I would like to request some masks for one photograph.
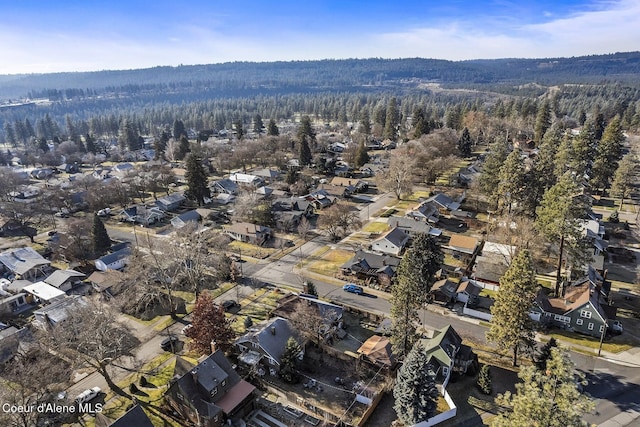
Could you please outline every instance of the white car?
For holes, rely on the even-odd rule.
[[[98,386],[91,388],[84,391],[77,396],[75,400],[78,403],[84,403],[90,401],[99,395],[102,391]]]
[[[622,334],[623,330],[623,328],[622,323],[618,320],[613,320],[611,324],[609,326],[613,333],[616,334]]]

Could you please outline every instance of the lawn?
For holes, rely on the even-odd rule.
[[[362,229],[363,232],[374,233],[380,233],[385,231],[389,229],[389,225],[385,222],[380,222],[374,221],[366,224]]]
[[[244,255],[255,258],[265,258],[281,249],[263,247],[247,243],[234,240],[228,245],[231,252],[241,253]]]
[[[549,336],[553,337],[562,342],[589,348],[596,352],[600,345],[600,340],[594,337],[583,336],[572,333],[561,331],[555,331]],[[630,349],[633,347],[631,344],[623,342],[623,335],[611,338],[611,341],[605,341],[602,345],[602,350],[613,353],[619,353]]]
[[[331,276],[339,272],[341,266],[353,257],[353,252],[344,250],[337,249],[335,250],[331,250],[326,253],[318,260],[310,264],[307,268],[314,273]]]

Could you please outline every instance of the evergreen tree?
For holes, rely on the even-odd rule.
[[[630,195],[634,185],[635,179],[635,175],[634,171],[636,164],[633,154],[628,154],[623,157],[614,175],[613,182],[611,188],[611,194],[615,197],[620,197],[620,201],[619,210],[622,210],[624,200]]]
[[[42,138],[39,138],[37,139],[38,149],[41,151],[45,153],[49,151],[49,147],[47,142],[46,139]]]
[[[497,294],[495,301],[491,308],[492,318],[490,328],[487,334],[487,339],[497,344],[502,348],[511,348],[513,353],[513,366],[517,366],[517,359],[520,348],[531,348],[534,342],[534,331],[533,322],[529,316],[529,310],[534,300],[537,287],[532,260],[528,250],[521,250],[516,256],[509,267],[500,279],[500,290]]]
[[[253,123],[253,130],[256,134],[260,135],[263,131],[264,124],[262,118],[259,113],[254,116]]]
[[[507,209],[507,213],[511,213],[513,204],[523,202],[527,193],[525,190],[525,168],[524,161],[520,153],[519,149],[514,149],[507,157],[499,172],[499,182],[497,191],[498,193],[497,197],[499,201],[499,207],[502,209]]]
[[[98,215],[94,215],[93,217],[92,234],[91,232],[92,239],[92,243],[94,254],[97,258],[103,255],[110,249],[111,245],[111,241],[107,231],[102,221]]]
[[[127,119],[123,119],[119,130],[119,134],[118,141],[121,148],[124,149],[126,148],[132,151],[142,147],[137,146],[139,145],[138,133],[133,123],[132,123]]]
[[[316,141],[316,134],[313,129],[310,117],[307,115],[303,115],[301,119],[300,125],[297,130],[297,138],[301,145],[303,140],[306,140],[308,147],[315,147]]]
[[[492,392],[491,376],[490,371],[490,366],[485,364],[480,370],[477,382],[478,389],[485,395],[490,395]]]
[[[565,243],[576,244],[581,241],[581,224],[580,219],[586,215],[586,206],[584,198],[580,195],[578,187],[571,172],[566,172],[555,185],[545,192],[540,205],[536,210],[536,228],[550,241],[560,241],[556,276],[555,295],[560,296],[561,270]]]
[[[556,177],[556,181],[561,177],[567,172],[572,170],[571,165],[575,157],[573,143],[572,138],[569,134],[565,134],[560,143],[556,151],[554,162],[555,162],[554,171],[554,176]]]
[[[310,281],[306,280],[304,284],[304,292],[307,294],[312,295],[317,297],[318,295],[318,293],[314,283]]]
[[[179,140],[177,148],[175,155],[176,160],[184,160],[186,156],[189,152],[190,150],[190,145],[188,140],[186,136],[182,135]]]
[[[472,152],[472,141],[469,130],[466,126],[463,130],[461,138],[458,141],[458,150],[463,158],[467,158],[471,156]]]
[[[399,419],[406,425],[414,425],[427,420],[435,414],[437,406],[437,401],[439,394],[436,386],[435,375],[429,364],[425,360],[425,350],[423,344],[418,342],[407,356],[402,366],[399,370],[393,392],[393,396],[395,401],[394,408]]]
[[[235,337],[230,320],[225,317],[225,312],[223,307],[215,303],[215,302],[209,293],[201,293],[197,299],[192,314],[192,326],[186,331],[186,335],[192,339],[191,348],[201,355],[207,355],[211,353],[211,342],[215,343],[216,348],[226,351],[230,348]]]
[[[303,133],[300,143],[300,147],[299,158],[301,166],[306,166],[310,165],[312,160],[312,156],[308,141],[307,140],[307,135]]]
[[[597,140],[595,136],[595,129],[593,121],[588,120],[582,128],[579,134],[573,141],[573,156],[570,161],[571,169],[576,172],[577,177],[583,177],[588,170],[590,164],[593,162]]]
[[[270,136],[278,136],[279,134],[279,130],[277,125],[274,119],[270,119],[267,130],[267,134]]]
[[[483,171],[479,179],[479,184],[481,192],[489,197],[495,206],[499,200],[496,198],[498,186],[500,182],[500,170],[508,155],[508,149],[507,142],[502,139],[499,139],[490,146],[490,151],[486,158],[483,167]]]
[[[429,121],[422,107],[417,107],[414,111],[413,116],[414,138],[418,138],[423,135],[427,134],[431,131]]]
[[[243,123],[242,120],[237,120],[235,123],[236,136],[238,140],[239,140],[243,139],[244,135]]]
[[[371,134],[371,123],[369,114],[368,110],[364,109],[361,113],[360,122],[359,132],[360,132],[367,136]]]
[[[406,357],[417,337],[415,327],[418,318],[417,311],[421,304],[426,301],[426,295],[430,289],[435,272],[441,268],[444,256],[437,242],[431,236],[419,235],[414,241],[412,246],[404,255],[397,270],[396,283],[392,289],[391,307],[392,327],[392,342],[395,354]]]
[[[493,427],[532,426],[530,425],[556,427],[575,426],[588,426],[587,422],[582,419],[584,415],[591,412],[595,407],[593,400],[580,392],[578,383],[575,377],[576,373],[574,364],[566,351],[559,348],[553,348],[545,370],[541,371],[534,366],[523,367],[517,376],[523,381],[516,384],[516,394],[507,392],[496,399],[496,403],[512,410],[500,413],[490,421]],[[584,383],[583,376],[578,374]]]
[[[400,121],[396,97],[392,97],[389,101],[387,105],[386,112],[386,116],[383,137],[392,141],[396,141],[398,136],[398,126]]]
[[[97,153],[97,147],[94,139],[90,134],[86,134],[84,140],[85,138],[85,147],[86,151],[90,153],[95,154]]]
[[[360,167],[361,167],[368,162],[369,162],[370,158],[364,140],[362,140],[359,144],[356,152],[355,161],[355,167],[359,168]]]
[[[5,139],[7,143],[14,147],[18,146],[17,145],[17,138],[14,129],[9,121],[5,121],[4,126],[3,125]]]
[[[188,188],[185,194],[188,198],[195,200],[201,207],[204,203],[204,199],[210,197],[210,190],[208,186],[207,174],[202,164],[202,160],[197,154],[191,154],[187,156],[185,169],[186,168],[185,176]]]
[[[552,356],[552,348],[557,348],[558,345],[556,340],[553,336],[540,350],[538,354],[535,359],[535,365],[538,370],[545,371],[547,366],[547,362]]]
[[[174,140],[178,141],[183,135],[187,137],[187,132],[184,124],[182,120],[176,119],[173,124],[173,136]]]
[[[534,131],[534,140],[537,146],[541,142],[547,130],[551,125],[551,109],[548,101],[544,101],[539,107],[536,119]]]
[[[302,350],[298,342],[293,337],[289,337],[286,343],[281,359],[279,374],[284,381],[290,383],[297,383],[299,380],[299,372],[298,368],[300,360],[299,359]]]
[[[600,141],[597,146],[596,153],[591,170],[591,175],[594,186],[606,188],[613,176],[618,166],[618,162],[622,157],[622,150],[625,137],[623,133],[619,117],[616,117],[608,124]]]

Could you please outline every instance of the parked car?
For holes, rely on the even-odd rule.
[[[102,391],[98,386],[91,388],[84,391],[77,396],[75,400],[78,403],[83,403],[91,401],[93,399],[99,395]]]
[[[186,335],[189,329],[193,327],[193,325],[192,324],[188,324],[182,328],[181,333],[184,335]]]
[[[233,310],[235,308],[239,308],[240,306],[240,304],[234,300],[227,300],[222,303],[222,307],[223,307],[226,312]]]
[[[352,283],[348,283],[343,286],[343,290],[346,292],[362,295],[364,292],[363,288]]]
[[[179,341],[178,337],[174,336],[170,336],[163,339],[163,340],[160,345],[161,348],[165,351],[174,351]]]

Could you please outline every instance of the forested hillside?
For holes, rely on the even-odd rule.
[[[434,126],[440,123],[457,128],[455,117],[469,110],[482,111],[499,116],[529,117],[535,114],[539,100],[548,99],[555,115],[583,122],[580,117],[598,107],[605,117],[624,116],[628,127],[634,126],[640,92],[640,52],[572,58],[475,60],[458,62],[429,59],[365,59],[254,63],[242,62],[211,65],[164,67],[136,70],[0,76],[0,142],[28,141],[32,137],[50,140],[54,135],[64,138],[74,135],[116,136],[125,118],[140,134],[157,136],[177,119],[196,130],[231,128],[237,122],[249,124],[256,115],[278,121],[295,119],[296,114],[307,114],[318,120],[343,123],[360,121],[365,114],[384,127],[385,106],[392,97],[397,97],[402,121],[408,120],[419,106]]]

